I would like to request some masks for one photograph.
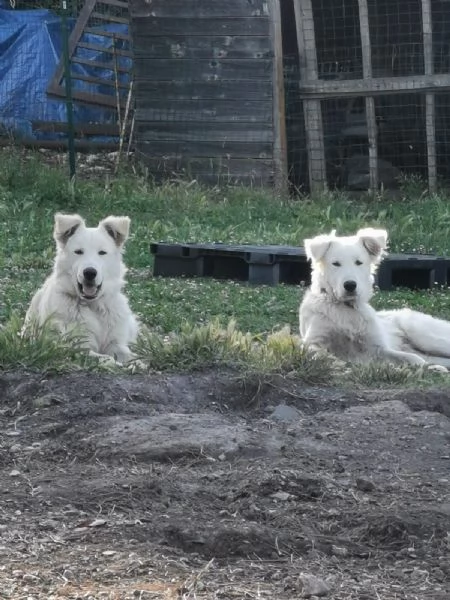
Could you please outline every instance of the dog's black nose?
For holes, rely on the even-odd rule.
[[[345,281],[343,285],[345,290],[350,293],[355,291],[357,286],[357,284],[355,281],[351,280],[347,281]]]
[[[84,268],[83,275],[85,279],[85,280],[90,282],[94,281],[97,275],[97,272],[95,268],[89,267],[85,269]]]

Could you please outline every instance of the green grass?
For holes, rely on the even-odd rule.
[[[304,238],[336,228],[340,234],[352,233],[360,226],[380,226],[389,229],[391,251],[450,254],[450,192],[443,191],[432,196],[423,193],[420,182],[409,179],[398,199],[365,196],[356,200],[339,193],[326,193],[317,198],[275,198],[271,191],[245,188],[204,188],[192,182],[157,186],[144,177],[125,173],[114,179],[103,176],[94,181],[79,180],[70,186],[65,171],[44,164],[39,154],[21,154],[7,150],[0,154],[0,321],[10,327],[14,315],[23,316],[33,293],[49,272],[54,254],[54,245],[52,237],[53,215],[56,211],[79,212],[92,226],[108,214],[128,214],[132,220],[132,231],[126,252],[126,262],[130,269],[127,291],[133,308],[154,335],[162,337],[146,340],[148,355],[168,352],[176,365],[183,363],[184,349],[195,347],[195,337],[207,339],[198,359],[188,359],[189,367],[229,360],[224,348],[218,349],[224,338],[214,339],[210,325],[219,321],[226,330],[228,321],[233,320],[233,334],[259,340],[288,325],[295,334],[302,290],[293,286],[251,286],[234,282],[208,279],[179,279],[152,278],[149,245],[152,241],[187,242],[214,242],[301,245]],[[378,308],[409,306],[450,320],[450,293],[445,288],[417,293],[407,290],[375,294],[374,305]],[[286,346],[283,352],[267,352],[258,358],[264,368],[277,368],[287,355],[286,370],[301,358],[290,356]],[[181,332],[180,347],[163,348],[157,348],[164,335]],[[0,367],[22,362],[16,358],[10,362],[4,360]],[[205,345],[209,347],[210,357],[204,357]]]

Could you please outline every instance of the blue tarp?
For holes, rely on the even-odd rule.
[[[9,3],[0,0],[0,134],[2,129],[27,138],[40,137],[61,137],[54,134],[39,134],[32,131],[31,122],[36,120],[65,122],[67,119],[64,99],[59,100],[48,96],[46,91],[62,55],[62,38],[61,19],[51,11],[42,9],[21,11],[8,9]],[[115,111],[110,109],[74,103],[74,123],[117,123]],[[112,80],[115,74],[110,70],[95,68],[74,63],[71,71]],[[98,93],[115,95],[114,86],[96,86],[73,80],[73,88]],[[77,56],[112,65],[113,56],[109,53],[96,54],[90,50],[78,49]],[[113,45],[112,38],[85,34],[82,40],[98,46]],[[122,25],[109,25],[101,28],[116,32],[127,33],[127,27]],[[130,59],[121,57],[117,64],[127,65]],[[76,20],[71,19],[69,24],[72,28]]]

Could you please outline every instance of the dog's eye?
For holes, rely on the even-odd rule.
[[[78,255],[83,255],[84,253],[85,252],[81,249],[77,249],[79,250],[75,250],[74,253]]]
[[[357,266],[361,266],[363,263],[362,261],[358,260],[356,260],[355,263]]]
[[[341,265],[341,263],[337,261],[333,262],[332,265],[336,267],[340,267]]]
[[[102,256],[107,254],[107,252],[103,250],[102,250],[98,252],[99,255],[103,255]]]

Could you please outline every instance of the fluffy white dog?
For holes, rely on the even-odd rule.
[[[52,273],[33,297],[25,319],[25,330],[32,321],[40,325],[50,320],[56,325],[61,332],[78,331],[86,341],[86,345],[92,355],[122,363],[129,361],[132,357],[129,345],[136,340],[138,332],[138,324],[122,291],[126,271],[122,258],[124,246],[129,234],[130,221],[129,217],[120,217],[110,216],[99,222],[98,226],[94,228],[87,227],[83,218],[78,215],[59,214],[55,214],[54,235],[57,250]]]
[[[368,228],[360,230],[354,236],[340,237],[334,233],[304,240],[306,253],[312,264],[312,282],[304,297],[300,307],[300,333],[303,340],[309,347],[318,350],[326,350],[339,359],[355,363],[365,363],[375,360],[379,360],[416,365],[432,364],[450,368],[450,323],[419,312],[406,309],[376,312],[369,304],[373,291],[373,275],[382,258],[387,246],[387,231]]]

